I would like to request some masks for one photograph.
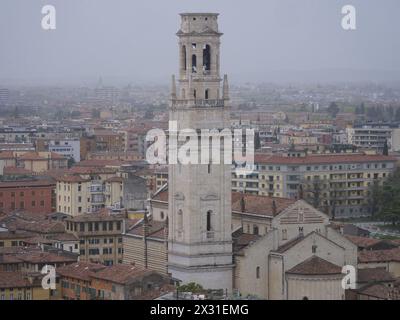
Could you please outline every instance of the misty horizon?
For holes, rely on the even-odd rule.
[[[400,4],[397,0],[369,1],[351,0],[357,11],[357,31],[346,31],[341,28],[341,7],[347,3],[341,0],[333,0],[327,3],[315,0],[255,0],[250,3],[236,3],[232,6],[227,0],[202,2],[177,0],[168,1],[154,0],[143,2],[120,0],[115,1],[101,0],[64,1],[53,0],[51,4],[57,9],[57,30],[43,31],[40,24],[42,18],[41,9],[46,3],[40,0],[3,0],[0,6],[0,42],[2,46],[0,53],[0,85],[95,85],[101,76],[105,85],[146,84],[169,84],[170,76],[178,71],[176,55],[178,51],[175,34],[179,28],[179,12],[218,12],[222,36],[222,72],[228,74],[232,83],[269,83],[400,82],[400,76],[400,22],[396,17]]]

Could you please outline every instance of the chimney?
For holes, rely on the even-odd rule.
[[[277,208],[275,200],[273,200],[272,203],[272,214],[274,217],[277,213]]]

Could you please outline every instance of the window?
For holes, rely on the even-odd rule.
[[[182,230],[183,228],[183,212],[181,209],[178,211],[177,224],[178,230]]]
[[[160,215],[160,216],[163,221],[164,217],[164,212],[162,211],[161,210]]]
[[[207,215],[206,228],[208,232],[212,230],[212,212],[210,209],[207,213]]]
[[[284,229],[282,231],[282,240],[287,240],[287,231],[288,230]]]
[[[186,51],[186,47],[184,44],[181,49],[181,65],[183,70],[187,70],[187,62]]]
[[[259,279],[260,277],[260,268],[258,265],[256,268],[256,278]]]
[[[253,228],[253,234],[255,235],[259,235],[259,229],[257,225],[254,225]]]
[[[205,47],[203,49],[203,70],[205,71],[209,71],[211,68],[211,47],[209,45],[205,45]]]
[[[197,73],[197,58],[195,54],[193,54],[192,57],[192,73]]]

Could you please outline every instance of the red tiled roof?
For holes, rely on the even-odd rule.
[[[24,168],[16,167],[4,167],[3,172],[4,175],[25,175],[32,174],[33,172]]]
[[[330,275],[341,274],[342,270],[340,266],[334,264],[314,255],[308,259],[302,262],[286,272],[286,273],[290,274],[309,275]]]
[[[32,287],[32,286],[26,276],[20,272],[10,272],[0,271],[0,288],[15,288]]]
[[[10,181],[0,182],[0,188],[10,188],[29,187],[43,187],[50,186],[52,187],[56,185],[53,181],[44,179],[39,179],[41,180],[20,180]]]
[[[378,267],[376,268],[372,268],[358,269],[357,274],[357,282],[361,283],[370,282],[380,282],[395,281],[395,278],[383,267]]]
[[[91,180],[87,178],[82,178],[81,176],[77,175],[63,175],[65,176],[60,176],[56,178],[57,181],[68,182],[78,183],[81,182],[88,182]]]
[[[65,277],[73,278],[85,281],[90,281],[91,277],[94,273],[104,269],[107,268],[106,266],[99,264],[83,262],[80,262],[76,263],[70,264],[57,268],[57,273],[62,276]]]
[[[372,238],[363,237],[357,236],[345,235],[345,237],[356,245],[360,248],[365,248],[378,243],[382,241],[381,240]]]
[[[318,155],[310,155],[303,157],[286,157],[277,155],[257,154],[255,156],[255,163],[266,164],[283,164],[301,165],[316,164],[324,164],[347,163],[355,163],[359,162],[363,163],[368,162],[396,162],[397,158],[392,156],[376,155],[352,154],[340,154]]]
[[[119,264],[111,267],[106,268],[97,272],[97,273],[93,274],[92,277],[98,279],[112,282],[120,284],[124,284],[132,280],[134,277],[145,274],[149,272],[149,270],[136,266]]]
[[[296,200],[287,198],[271,197],[259,195],[244,194],[236,192],[232,192],[232,211],[242,212],[242,197],[244,201],[244,212],[253,214],[273,216],[278,214],[284,210],[288,207],[296,202]],[[277,212],[273,213],[273,204],[275,201],[276,211]]]
[[[359,263],[384,262],[400,262],[400,248],[394,248],[396,249],[382,250],[368,250],[360,251],[358,254],[358,259]]]

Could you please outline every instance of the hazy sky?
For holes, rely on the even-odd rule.
[[[15,83],[87,83],[95,83],[101,75],[105,83],[143,82],[168,83],[170,74],[177,72],[178,54],[176,33],[180,24],[179,12],[219,12],[219,27],[223,33],[221,62],[224,73],[228,73],[234,81],[263,81],[376,80],[400,80],[400,0],[188,0],[0,0],[0,84]],[[341,27],[341,7],[347,4],[353,4],[357,10],[357,31],[344,31]],[[41,8],[47,4],[55,5],[57,12],[57,30],[44,32],[41,27]]]

